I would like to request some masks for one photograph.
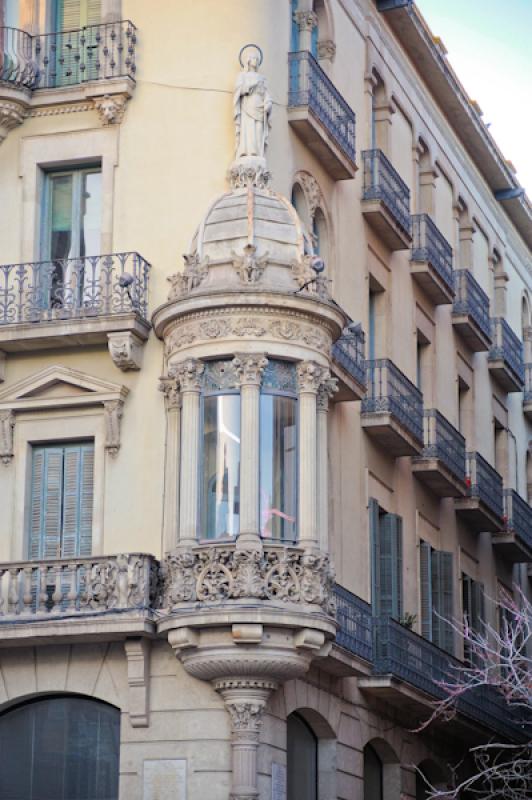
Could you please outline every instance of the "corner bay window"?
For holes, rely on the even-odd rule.
[[[202,398],[202,447],[200,503],[200,539],[214,539],[238,536],[240,530],[241,402],[239,381],[231,359],[221,361],[206,362]],[[296,541],[297,490],[297,398],[295,365],[271,359],[263,374],[260,401],[260,451],[258,455],[260,474],[259,496],[260,533],[265,539],[281,541]]]

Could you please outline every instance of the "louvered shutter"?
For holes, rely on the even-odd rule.
[[[371,562],[371,577],[373,614],[377,617],[380,613],[380,568],[379,570],[380,558],[379,515],[379,507],[378,502],[374,499],[370,497],[369,504],[369,528],[370,540]]]
[[[94,25],[98,24],[101,20],[101,0],[86,0],[86,22],[83,24],[90,25]]]
[[[381,614],[399,619],[403,614],[402,591],[402,519],[394,514],[386,514],[381,517],[380,531],[380,596]]]
[[[483,633],[485,616],[484,603],[484,585],[476,581],[471,581],[472,601],[471,620],[471,624],[474,630],[479,633]]]
[[[90,555],[91,549],[93,486],[93,465],[94,461],[92,445],[65,446],[64,467],[64,504],[63,515],[62,548],[61,557],[68,558]]]
[[[79,519],[80,523],[79,546],[79,556],[90,556],[92,553],[92,534],[93,512],[94,482],[94,446],[90,444],[82,446],[81,451],[80,484],[80,504]]]
[[[423,637],[429,640],[433,638],[432,621],[433,610],[432,607],[432,547],[427,543],[421,540],[420,545],[420,571],[421,617],[421,628]]]
[[[454,637],[452,623],[454,611],[453,606],[453,553],[438,551],[432,551],[432,574],[433,618],[432,622],[433,630],[433,640],[436,645],[450,653],[454,653]]]
[[[38,560],[41,556],[41,548],[43,521],[45,474],[45,451],[41,448],[34,448],[32,455],[32,471],[31,475],[30,500],[31,505],[30,509],[29,532],[29,551],[28,556],[30,560]]]
[[[43,448],[44,455],[42,496],[40,515],[39,545],[32,543],[31,549],[33,553],[38,547],[38,558],[51,559],[59,557],[61,542],[62,503],[62,484],[63,452],[61,448]]]

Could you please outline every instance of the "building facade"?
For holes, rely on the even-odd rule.
[[[148,3],[137,0],[4,0],[0,7],[0,620],[0,798],[215,800],[422,800],[426,795],[421,773],[440,786],[468,748],[493,736],[518,742],[523,733],[498,696],[487,691],[464,700],[453,720],[419,731],[452,665],[473,659],[447,620],[466,618],[475,629],[498,624],[497,596],[518,584],[527,594],[532,550],[532,206],[432,33],[411,0],[240,0]]]

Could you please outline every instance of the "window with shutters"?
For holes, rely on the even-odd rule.
[[[99,57],[102,32],[99,24],[101,20],[101,0],[54,0],[50,19],[52,28],[51,41],[47,42],[49,49],[48,77],[56,87],[71,85],[101,78]]]
[[[86,26],[99,24],[101,17],[101,0],[55,0],[53,7],[53,16],[55,32],[64,31],[75,30]]]
[[[35,560],[62,558],[71,558],[91,555],[92,547],[93,482],[94,472],[94,446],[92,442],[70,444],[53,444],[32,447],[29,529],[28,536],[28,559]]]
[[[473,579],[465,573],[462,573],[462,608],[464,620],[474,633],[481,634],[484,632],[485,611],[484,604],[484,588],[483,584]],[[467,640],[464,640],[464,661],[470,665],[475,665],[476,658],[471,645]]]
[[[453,615],[453,553],[435,550],[427,542],[421,541],[420,546],[421,627],[423,636],[448,652],[454,653],[454,638],[452,626]]]
[[[402,557],[402,518],[398,515],[387,513],[381,508],[376,500],[370,499],[369,507],[370,521],[372,587],[372,599],[373,615],[378,616],[390,616],[399,620],[403,614]]]

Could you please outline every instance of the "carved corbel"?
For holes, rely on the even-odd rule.
[[[23,105],[16,102],[4,101],[0,103],[0,145],[4,140],[10,131],[22,123],[25,117],[25,109]]]
[[[142,340],[132,332],[119,332],[117,333],[108,333],[108,346],[111,357],[116,366],[123,371],[138,370],[141,368],[142,358]]]
[[[127,672],[129,692],[129,716],[132,727],[149,727],[149,696],[150,676],[149,672],[150,658],[150,642],[145,638],[139,639],[127,639],[124,643],[125,652],[127,661]]]
[[[0,458],[5,465],[9,465],[14,456],[14,452],[13,448],[14,440],[15,414],[11,409],[6,411],[0,411]]]
[[[105,442],[105,448],[113,458],[117,455],[121,445],[120,441],[121,425],[121,419],[123,415],[123,400],[112,400],[104,402],[105,428],[106,433]]]
[[[318,56],[319,60],[327,60],[333,62],[335,58],[336,50],[336,46],[333,40],[327,39],[318,42]]]
[[[317,410],[327,412],[329,405],[329,400],[333,397],[335,393],[339,391],[338,386],[338,379],[328,375],[324,377],[318,389],[317,400]]]
[[[102,125],[106,126],[112,124],[120,124],[124,115],[128,97],[124,94],[111,95],[107,94],[100,97],[93,98],[93,103],[95,108],[98,113]]]

